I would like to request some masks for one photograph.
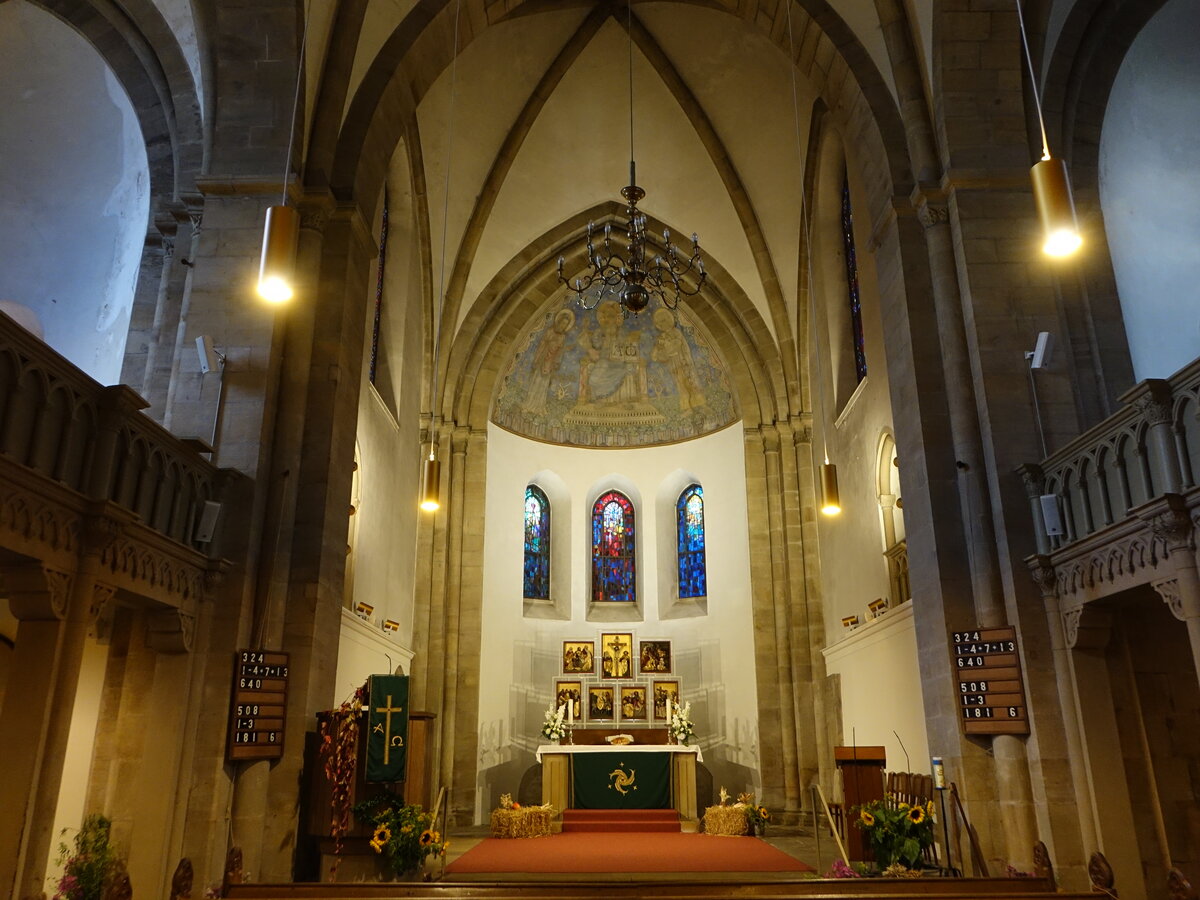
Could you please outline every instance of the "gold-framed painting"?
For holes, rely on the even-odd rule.
[[[592,722],[613,722],[615,717],[614,686],[605,685],[588,685],[587,690],[588,707],[587,712],[587,721]]]
[[[622,722],[644,722],[648,720],[647,687],[643,684],[624,684],[619,686],[619,704]]]
[[[659,721],[666,721],[666,702],[669,697],[674,705],[679,705],[679,682],[675,680],[654,680],[652,684],[653,710],[653,719]]]
[[[568,675],[595,674],[595,658],[594,641],[563,641],[562,673]]]
[[[671,640],[640,640],[639,645],[639,670],[641,674],[673,674],[673,662]]]
[[[560,679],[555,682],[555,704],[556,708],[568,703],[568,709],[573,711],[574,722],[583,722],[582,694],[582,682],[578,680],[568,680]]]
[[[627,679],[634,675],[633,641],[632,633],[606,633],[601,635],[601,668],[600,677],[607,679]]]

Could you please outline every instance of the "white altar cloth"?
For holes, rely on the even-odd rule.
[[[592,745],[558,744],[543,744],[538,747],[535,756],[537,762],[542,763],[542,753],[565,754],[604,752],[641,753],[653,752],[660,753],[694,753],[698,762],[703,762],[702,752],[698,745],[689,746],[660,744],[635,744],[617,745],[602,744]]]

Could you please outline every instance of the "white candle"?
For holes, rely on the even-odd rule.
[[[568,719],[568,724],[573,727],[574,721],[574,701],[573,697],[568,697],[567,705]]]
[[[671,699],[668,695],[665,699],[665,721],[669,724],[671,720]]]

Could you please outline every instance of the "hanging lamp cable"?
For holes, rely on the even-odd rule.
[[[311,18],[311,0],[308,0],[305,9],[300,49],[297,64],[297,75],[293,103],[291,121],[283,174],[283,183],[281,201],[281,205],[287,205],[288,183],[291,165],[302,86],[304,79],[304,64],[306,56],[307,42],[307,36]]]
[[[1024,53],[1031,80],[1031,84],[1041,136],[1043,151],[1042,159],[1047,160],[1051,159],[1041,103],[1039,87],[1028,42],[1024,18],[1020,0],[1015,0],[1018,18],[1019,28]]]
[[[440,355],[441,314],[445,307],[445,280],[447,249],[449,199],[450,195],[454,125],[454,116],[456,101],[456,80],[461,0],[456,0],[455,9],[453,51],[451,70],[449,111],[447,125],[446,161],[444,183],[441,253],[438,293],[433,302],[433,365],[431,394],[430,447],[429,460],[435,459],[437,411],[438,407],[437,391]]]

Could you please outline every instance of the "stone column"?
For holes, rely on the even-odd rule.
[[[85,643],[89,628],[103,613],[114,592],[114,588],[99,581],[101,554],[119,533],[120,522],[132,520],[131,514],[105,503],[85,519],[80,561],[72,580],[55,663],[55,674],[47,708],[43,743],[40,749],[37,778],[32,782],[32,803],[27,809],[25,839],[16,883],[18,896],[37,895],[44,886],[45,864],[52,843],[55,814]]]
[[[36,790],[41,768],[47,761],[45,750],[65,626],[64,619],[73,585],[70,574],[32,563],[3,569],[3,590],[8,598],[10,610],[19,621],[16,643],[0,716],[0,733],[8,737],[0,742],[0,808],[5,811],[0,817],[0,896],[24,896],[25,876],[18,885],[18,872],[24,874],[27,860],[36,858],[29,855],[29,844],[36,808]],[[20,734],[20,741],[10,738]]]
[[[169,237],[164,237],[161,271],[153,317],[149,332],[144,367],[138,382],[132,382],[149,404],[150,415],[160,422],[165,422],[169,412],[168,397],[177,348],[180,342],[180,324],[186,322],[186,311],[189,303],[192,273],[195,263],[195,250],[201,230],[203,198],[197,197],[191,205],[173,208],[176,224]]]
[[[1152,584],[1176,618],[1184,623],[1187,629],[1198,685],[1200,685],[1200,573],[1197,569],[1195,530],[1185,501],[1179,494],[1167,494],[1164,498],[1168,509],[1151,514],[1149,521],[1154,536],[1164,541],[1169,552],[1169,561],[1173,564],[1174,574]]]

